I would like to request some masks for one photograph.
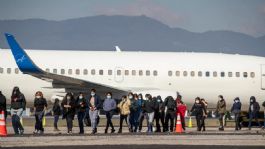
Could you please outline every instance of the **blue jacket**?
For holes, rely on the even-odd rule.
[[[111,111],[115,109],[116,109],[116,101],[113,99],[105,99],[103,103],[103,110],[107,112]]]
[[[231,112],[236,114],[240,113],[241,109],[241,102],[234,102],[234,103],[231,109]]]
[[[101,102],[100,95],[99,97],[96,93],[96,95],[94,95],[95,100],[95,104],[94,102],[96,109],[100,109],[101,107]],[[92,97],[90,94],[87,99],[88,99],[88,102],[87,103],[89,108],[93,106],[91,104],[90,101]]]

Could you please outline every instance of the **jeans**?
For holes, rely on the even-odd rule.
[[[219,116],[219,122],[220,124],[219,128],[224,128],[224,122],[225,114],[224,113],[220,113]]]
[[[265,127],[265,110],[264,112],[264,129]]]
[[[169,127],[168,129],[169,125],[169,119],[170,121],[170,131],[173,132],[174,124],[175,115],[175,111],[167,111],[165,121],[165,131],[169,131]]]
[[[144,120],[146,113],[140,112],[140,114],[137,121],[139,126],[139,131],[143,130],[142,129],[143,120]]]
[[[131,131],[136,131],[138,126],[137,125],[138,118],[139,116],[138,112],[134,111],[130,113],[130,115],[129,119]]]
[[[114,111],[106,111],[107,124],[106,125],[106,130],[108,130],[109,126],[113,129],[111,130],[114,130],[114,128],[111,118],[112,120],[113,112]]]
[[[24,131],[24,129],[20,121],[21,117],[22,119],[23,109],[21,108],[19,109],[11,109],[12,123],[12,124],[15,134],[18,134]]]
[[[197,131],[201,131],[201,129],[203,125],[203,116],[201,115],[196,115]]]
[[[89,110],[89,114],[91,122],[91,126],[93,130],[97,128],[97,124],[98,114],[98,110],[93,110],[95,111]]]
[[[240,120],[239,122],[240,117],[240,113],[235,113],[235,128],[236,130],[241,129]]]
[[[160,122],[161,120],[162,127],[164,132],[165,128],[164,129],[165,125],[164,127],[165,123],[164,125],[165,121],[165,119],[164,121],[165,117],[165,113],[163,112],[156,111],[155,114],[156,129],[157,132],[161,132],[161,128],[159,120]]]
[[[258,120],[257,114],[252,112],[250,112],[249,115],[249,121],[248,128],[251,128],[252,124],[252,120],[255,119],[256,123],[260,126],[258,127],[261,127],[261,125]]]
[[[73,125],[73,120],[74,116],[70,114],[67,114],[66,116],[66,120],[68,132],[72,131]]]
[[[155,112],[150,112],[152,113],[147,113],[147,122],[148,122],[147,124],[148,128],[148,132],[153,132],[153,128],[151,127],[153,127],[154,113]]]
[[[59,116],[60,115],[54,115],[54,128],[57,129],[58,129],[58,125],[56,124],[58,124]]]
[[[120,128],[118,129],[122,130],[123,124],[124,119],[126,123],[128,128],[130,128],[130,125],[128,123],[129,116],[127,115],[122,115],[121,113],[120,118]]]
[[[84,133],[84,122],[83,121],[85,116],[85,112],[81,111],[80,110],[77,114],[79,127],[80,131],[80,133]]]
[[[35,130],[40,131],[44,131],[43,124],[44,111],[38,111],[40,112],[35,112],[35,119],[36,121],[35,126]]]

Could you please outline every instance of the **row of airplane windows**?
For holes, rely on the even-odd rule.
[[[168,71],[168,76],[172,77],[174,75],[178,77],[182,76],[187,77],[187,76],[196,77],[194,76],[203,77],[201,76],[209,77],[213,76],[214,77],[218,77],[218,73],[220,77],[224,77],[226,76],[226,72],[222,72],[212,71],[214,72],[207,71],[203,73],[202,71],[194,72],[196,71],[189,71],[191,72],[185,71],[178,71],[172,72],[174,71]],[[132,76],[136,76],[138,74],[139,76],[143,76],[144,75],[149,76],[153,75],[154,76],[158,76],[158,71],[154,70],[155,71],[145,70],[147,71],[139,70],[140,71],[135,70],[131,70],[131,74]],[[244,78],[250,77],[249,76],[252,78],[256,77],[254,72],[247,73],[249,72],[238,72],[232,73],[234,72],[228,72],[227,75],[229,77],[233,77],[235,74],[235,77],[241,77],[241,73]],[[66,70],[64,69],[60,69],[60,74],[63,75],[65,75],[67,70],[67,74],[70,75],[74,74],[74,70],[76,75],[80,75],[81,74],[81,70],[79,69],[74,69],[76,70],[70,69]],[[127,76],[130,75],[130,71],[128,70],[116,70],[116,75],[120,76],[123,75]],[[51,72],[55,74],[59,73],[59,71],[56,69],[52,69],[52,71],[48,68],[47,67],[46,72]],[[104,75],[104,70],[101,69],[97,71],[99,75]],[[95,75],[97,74],[95,69],[91,69],[90,73],[92,74],[90,75]],[[88,69],[83,69],[83,75],[88,75]],[[109,75],[113,75],[113,70],[107,70],[107,74]],[[7,68],[7,74],[11,74],[11,68]],[[14,73],[17,74],[19,73],[19,69],[17,68],[15,68]],[[4,68],[0,68],[0,72],[1,74],[4,73]]]

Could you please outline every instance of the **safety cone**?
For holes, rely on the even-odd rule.
[[[180,113],[178,113],[177,118],[176,127],[176,131],[174,132],[178,133],[182,133],[183,132],[182,127],[181,118],[180,117]]]
[[[192,128],[192,121],[191,116],[189,119],[188,128]]]
[[[0,136],[4,137],[7,136],[7,131],[6,127],[5,114],[3,110],[2,110],[0,114]]]

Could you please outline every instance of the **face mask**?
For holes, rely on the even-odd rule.
[[[133,97],[134,96],[129,96],[129,99],[132,99]]]
[[[42,97],[40,96],[36,96],[37,99],[40,99]]]
[[[223,99],[219,98],[219,102],[220,101]]]
[[[140,97],[137,99],[141,100],[143,98]]]
[[[250,101],[251,102],[253,102],[252,98]]]
[[[198,100],[194,102],[196,102],[198,105],[199,101]]]
[[[67,96],[67,100],[70,100],[72,98],[69,96]]]
[[[110,97],[108,94],[107,99],[111,99],[111,95]]]
[[[146,96],[146,100],[150,100],[147,98]]]
[[[79,96],[79,99],[83,99],[83,96]]]
[[[93,92],[91,92],[91,96],[94,96],[96,94]]]
[[[158,98],[157,102],[161,102],[160,98],[159,100]]]

